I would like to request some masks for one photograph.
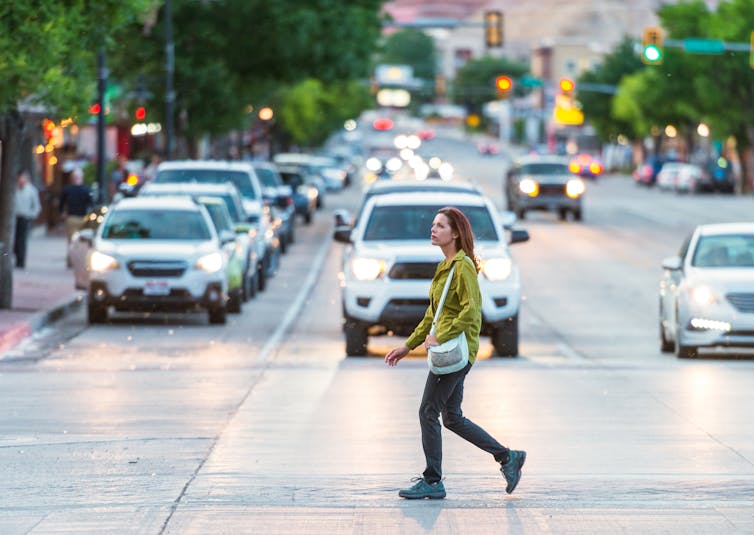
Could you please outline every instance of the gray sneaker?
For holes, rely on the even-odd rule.
[[[507,463],[501,465],[500,470],[507,482],[506,491],[510,495],[515,489],[520,480],[522,473],[522,468],[526,459],[526,452],[517,450],[509,450],[509,459]]]
[[[408,488],[402,489],[399,492],[399,496],[408,499],[422,499],[426,498],[433,499],[442,499],[447,495],[442,481],[434,483],[429,483],[422,477],[417,477],[410,480],[416,484]]]

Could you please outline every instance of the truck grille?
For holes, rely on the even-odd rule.
[[[391,279],[416,280],[431,280],[434,276],[437,266],[437,262],[398,262],[393,265],[388,274]]]
[[[132,261],[127,264],[128,269],[133,276],[138,277],[181,277],[188,267],[187,262],[183,261]]]
[[[565,186],[560,184],[540,184],[539,189],[539,196],[561,196],[565,195]]]

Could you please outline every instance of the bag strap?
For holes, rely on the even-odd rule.
[[[454,262],[449,273],[439,302],[438,307],[433,318],[433,322],[430,330],[430,334],[435,335],[436,333],[436,324],[438,320],[446,298],[452,279],[456,263]],[[476,269],[476,267],[473,261],[470,257],[466,256],[464,258],[468,259]]]

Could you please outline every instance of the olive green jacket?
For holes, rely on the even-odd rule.
[[[446,280],[453,262],[456,266],[452,281],[436,327],[436,336],[441,344],[458,336],[461,332],[465,333],[469,349],[469,362],[474,363],[479,346],[479,336],[482,320],[481,308],[482,304],[477,272],[472,263],[465,259],[466,253],[461,249],[450,262],[442,260],[438,265],[430,287],[430,304],[425,313],[424,317],[405,343],[412,350],[423,343],[431,328],[435,311],[441,297]]]

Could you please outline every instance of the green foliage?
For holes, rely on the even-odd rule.
[[[413,29],[405,29],[392,34],[386,39],[381,56],[380,63],[409,65],[413,67],[415,77],[432,81],[436,74],[436,53],[433,39],[421,31]]]
[[[611,111],[613,104],[613,95],[599,92],[579,91],[578,99],[581,103],[587,122],[593,126],[598,136],[604,141],[610,140],[621,134],[634,137],[638,134],[629,121],[625,120],[613,115]],[[643,64],[634,51],[634,41],[626,36],[610,54],[606,56],[600,66],[585,72],[577,81],[577,88],[581,83],[604,84],[610,86],[618,86],[623,78],[643,68]]]
[[[528,72],[528,65],[506,59],[487,57],[468,61],[457,73],[452,90],[452,98],[454,103],[466,105],[470,109],[479,110],[482,104],[498,98],[495,86],[495,78],[500,75],[507,75],[514,79],[514,95],[522,95],[524,90],[515,80]]]
[[[243,127],[248,119],[244,112],[247,105],[272,105],[287,86],[294,86],[310,78],[317,78],[324,85],[367,77],[370,71],[370,61],[381,27],[379,12],[380,0],[361,0],[346,2],[335,0],[218,0],[210,2],[191,0],[173,0],[175,57],[176,124],[180,133],[194,138],[202,134],[218,134]],[[149,104],[161,114],[164,100],[164,18],[162,12],[150,34],[145,36],[137,23],[117,37],[123,45],[115,68],[116,76],[132,88],[141,80],[152,95]],[[299,112],[307,111],[313,99],[296,90],[293,94],[304,97]]]

